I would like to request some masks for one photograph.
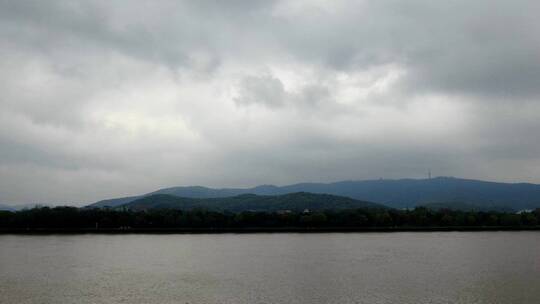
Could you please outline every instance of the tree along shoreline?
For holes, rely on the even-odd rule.
[[[445,227],[256,227],[234,228],[96,228],[9,228],[0,228],[0,234],[46,235],[63,234],[228,234],[271,233],[379,233],[384,232],[388,233],[399,232],[485,232],[516,231],[540,231],[540,226],[447,226]]]
[[[245,211],[237,213],[203,210],[190,210],[154,209],[142,211],[79,208],[71,207],[57,207],[53,208],[43,207],[13,212],[0,210],[0,233],[214,233],[285,232],[374,232],[415,231],[488,231],[511,230],[539,230],[540,218],[540,209],[520,213],[471,211],[436,210],[420,207],[410,210],[364,208],[364,209],[331,210],[312,212],[308,210],[296,211],[286,210],[278,212]]]

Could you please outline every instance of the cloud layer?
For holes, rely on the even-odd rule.
[[[265,183],[283,184],[304,181],[330,181],[347,179],[423,177],[429,168],[437,175],[450,175],[493,180],[540,182],[540,23],[536,15],[540,8],[538,1],[188,1],[133,2],[129,1],[0,1],[0,203],[86,203],[108,197],[142,193],[162,187],[179,185],[248,186]]]

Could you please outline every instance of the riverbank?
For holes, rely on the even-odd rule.
[[[449,226],[445,227],[350,227],[346,228],[342,227],[319,227],[315,228],[307,227],[278,227],[274,228],[262,227],[238,228],[101,228],[97,229],[93,228],[82,228],[76,229],[68,228],[45,228],[41,229],[37,228],[28,229],[24,228],[16,228],[0,229],[0,234],[100,234],[208,234],[231,233],[341,233],[396,232],[450,232],[454,231],[459,232],[490,231],[540,231],[540,226]]]

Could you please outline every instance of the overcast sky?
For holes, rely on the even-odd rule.
[[[437,175],[493,180],[540,183],[540,1],[188,1],[22,1],[0,0],[0,203],[87,203],[106,198],[138,194],[169,186],[196,185],[222,187],[354,179],[425,177],[429,168]]]

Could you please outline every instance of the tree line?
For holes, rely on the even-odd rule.
[[[0,229],[93,229],[97,228],[122,229],[187,228],[223,228],[227,229],[250,228],[275,228],[298,227],[323,228],[333,227],[337,228],[384,227],[479,227],[502,226],[510,227],[537,226],[540,222],[540,209],[528,212],[517,213],[469,211],[458,211],[445,209],[436,211],[424,207],[420,207],[410,210],[384,209],[369,209],[329,210],[317,212],[253,212],[245,211],[240,213],[211,211],[199,209],[186,211],[179,210],[156,209],[144,211],[115,210],[105,209],[89,209],[70,207],[43,207],[14,212],[8,211],[0,211]]]

